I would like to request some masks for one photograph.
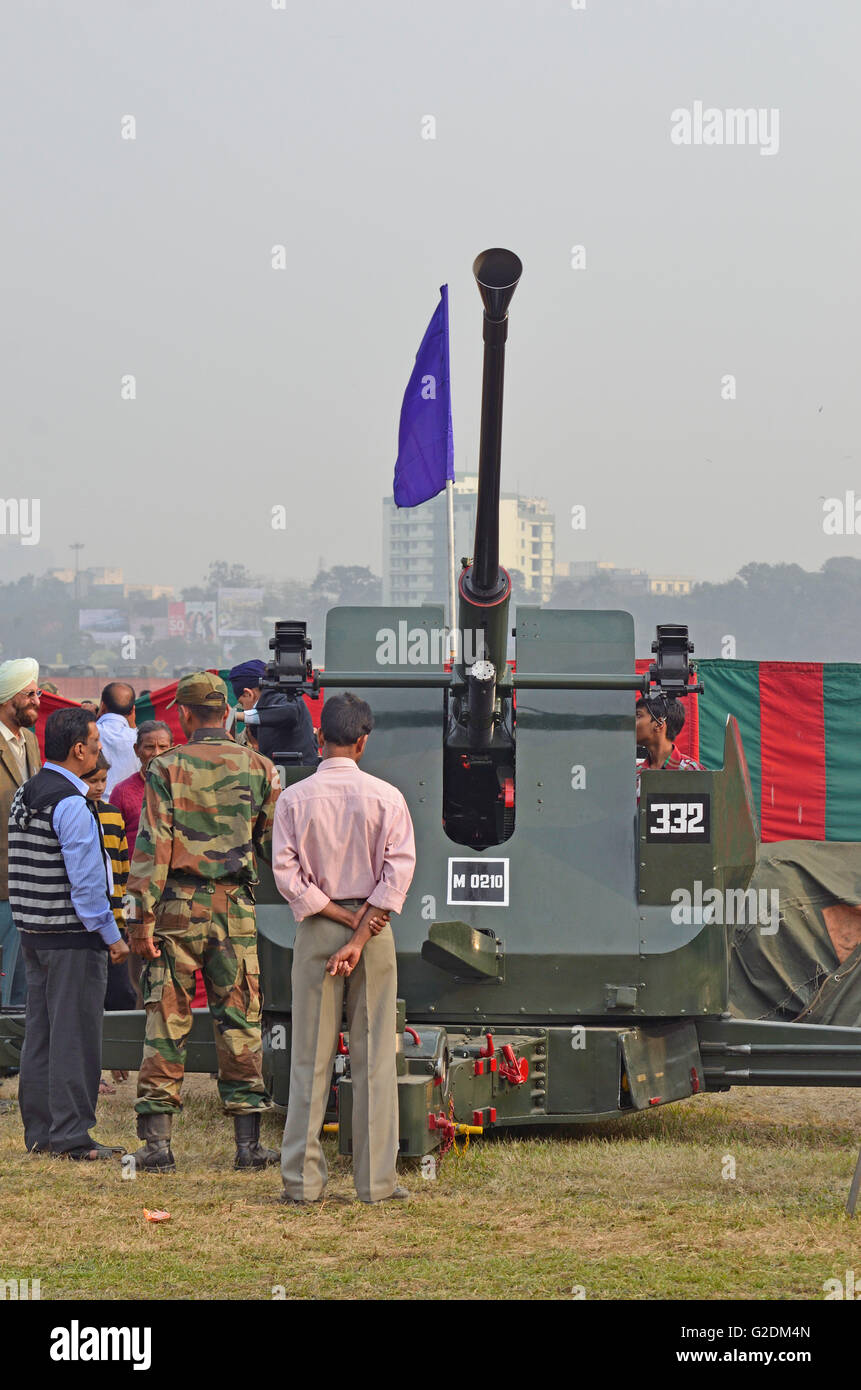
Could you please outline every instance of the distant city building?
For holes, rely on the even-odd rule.
[[[652,576],[649,580],[649,593],[660,595],[684,596],[691,592],[693,582],[690,578],[678,576],[665,576]]]
[[[608,561],[570,561],[557,564],[555,573],[557,581],[568,581],[574,583],[583,583],[600,577],[609,579],[614,587],[629,593],[648,593],[650,581],[647,572],[641,569],[619,567]]]
[[[80,597],[95,595],[104,598],[130,598],[142,600],[173,598],[173,586],[129,584],[124,581],[122,568],[116,567],[89,567],[78,572],[77,577],[74,568],[67,567],[62,569],[50,569],[47,576],[74,587],[77,578],[77,590]]]
[[[391,496],[383,499],[383,603],[395,605],[412,605],[430,602],[448,603],[447,499],[444,492],[416,509],[397,509]],[[520,571],[526,591],[538,602],[547,602],[551,597],[554,579],[555,521],[544,499],[503,492],[500,499],[500,563],[507,569]],[[474,539],[478,477],[467,473],[455,482],[453,502],[456,570],[459,574],[461,557],[472,558]]]
[[[124,584],[124,597],[142,600],[156,600],[166,598],[171,599],[174,594],[173,586],[157,585]]]

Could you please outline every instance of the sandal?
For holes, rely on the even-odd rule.
[[[52,1157],[60,1159],[70,1159],[76,1161],[86,1161],[109,1160],[116,1156],[125,1154],[127,1150],[120,1146],[106,1146],[92,1140],[88,1145],[64,1151],[52,1151]]]

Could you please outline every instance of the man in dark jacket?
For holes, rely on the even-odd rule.
[[[117,963],[129,955],[111,910],[112,875],[96,813],[86,798],[88,787],[83,777],[94,770],[100,751],[99,730],[90,712],[77,708],[54,711],[45,724],[45,765],[14,794],[9,820],[9,898],[13,919],[20,934],[28,991],[24,1042],[21,1056],[19,1098],[27,1150],[82,1160],[106,1159],[125,1151],[98,1144],[90,1138],[100,1081],[102,1024],[108,958]]]
[[[316,766],[320,760],[311,717],[306,702],[298,691],[263,688],[255,707],[245,713],[246,725],[256,733],[259,752],[278,764],[279,754],[298,753],[300,765]]]

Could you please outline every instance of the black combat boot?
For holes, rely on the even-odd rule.
[[[280,1164],[280,1152],[262,1146],[259,1141],[260,1113],[245,1113],[234,1115],[236,1150],[234,1166],[235,1170],[259,1169],[272,1165]]]
[[[145,1140],[145,1145],[134,1153],[133,1157],[136,1170],[165,1173],[174,1172],[176,1168],[175,1161],[170,1145],[172,1118],[171,1114],[138,1114],[137,1123],[137,1131],[138,1137]]]

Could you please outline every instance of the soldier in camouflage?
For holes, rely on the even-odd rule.
[[[213,1021],[218,1065],[218,1086],[225,1113],[233,1115],[237,1142],[235,1168],[260,1168],[280,1161],[280,1154],[259,1145],[260,1114],[272,1106],[262,1079],[261,1005],[253,888],[257,881],[255,853],[270,859],[274,810],[278,793],[272,762],[251,749],[237,746],[223,728],[228,710],[226,686],[218,676],[202,671],[179,680],[176,698],[181,726],[189,741],[153,758],[147,767],[145,796],[127,890],[132,903],[129,926],[131,950],[146,961],[140,984],[146,1009],[146,1038],[138,1082],[138,1136],[147,1142],[134,1156],[138,1169],[173,1172],[175,1164],[170,1145],[172,1115],[178,1113],[197,968],[202,971]]]

